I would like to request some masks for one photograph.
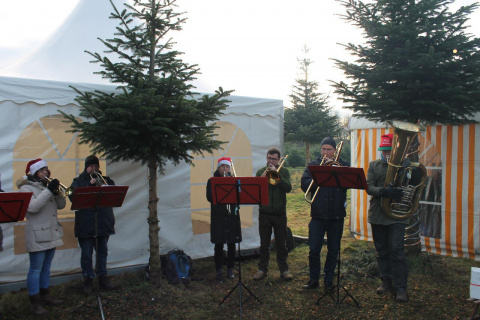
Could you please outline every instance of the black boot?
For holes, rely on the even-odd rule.
[[[64,303],[64,300],[57,299],[53,299],[50,295],[50,291],[48,286],[47,288],[40,288],[40,296],[43,304],[46,305],[55,306],[60,305]]]
[[[377,294],[383,294],[388,291],[392,289],[393,288],[392,281],[390,278],[382,278],[382,284],[376,289]]]
[[[31,303],[30,310],[32,314],[37,315],[43,315],[48,314],[48,310],[44,309],[42,305],[41,298],[39,293],[38,293],[34,295],[29,295],[30,303]]]
[[[86,276],[84,279],[84,285],[83,290],[85,294],[91,294],[93,290],[93,278]]]
[[[115,289],[116,288],[110,281],[106,275],[103,275],[99,277],[99,287],[103,290],[110,291]]]

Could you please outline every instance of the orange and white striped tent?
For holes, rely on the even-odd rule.
[[[480,261],[480,147],[480,124],[462,125],[463,126],[443,125],[429,126],[419,134],[420,148],[420,161],[427,169],[427,177],[425,189],[422,195],[419,208],[420,230],[422,250],[438,254],[470,258]],[[349,124],[351,135],[351,167],[363,167],[366,176],[370,161],[378,159],[379,155],[378,147],[381,135],[394,132],[392,128],[383,123],[374,123],[364,119],[352,118]],[[357,238],[372,241],[371,229],[368,221],[369,195],[363,190],[351,190],[351,215],[350,228]]]

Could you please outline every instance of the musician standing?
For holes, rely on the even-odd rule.
[[[74,233],[78,240],[81,250],[81,267],[84,280],[84,286],[83,291],[87,294],[92,292],[94,275],[92,254],[94,249],[98,252],[98,261],[96,261],[96,271],[99,278],[99,287],[104,290],[114,290],[115,286],[112,284],[107,276],[107,264],[108,248],[107,244],[109,239],[109,236],[115,234],[115,219],[112,207],[102,207],[97,209],[97,231],[95,224],[95,208],[90,208],[80,209],[75,211],[75,222]],[[90,187],[97,186],[97,180],[91,175],[97,171],[101,176],[99,160],[96,156],[90,155],[85,160],[85,169],[78,177],[74,179],[71,185],[74,194],[76,188],[81,187]],[[114,185],[113,180],[107,177],[103,177],[109,185]],[[96,236],[98,240],[98,248],[96,248]],[[71,201],[73,197],[69,196]]]
[[[390,187],[384,187],[385,180],[388,167],[388,160],[391,154],[393,134],[386,134],[381,137],[381,142],[378,150],[381,151],[380,159],[370,162],[367,174],[367,182],[368,188],[367,193],[372,196],[368,213],[368,221],[371,225],[372,232],[374,243],[377,253],[377,262],[379,266],[382,282],[381,286],[377,289],[377,294],[382,294],[395,288],[396,298],[396,302],[406,302],[408,299],[406,291],[408,271],[406,258],[404,252],[404,242],[405,228],[409,220],[396,221],[389,218],[384,214],[381,204],[381,198],[391,198],[396,199],[401,198],[403,193],[401,189]]]
[[[324,241],[325,234],[327,234],[327,254],[324,266],[324,280],[325,290],[330,290],[333,286],[333,281],[344,225],[344,219],[346,215],[346,196],[347,190],[343,188],[329,187],[321,187],[311,205],[311,220],[309,224],[309,281],[302,288],[306,290],[318,288],[321,269],[320,262],[320,254]],[[308,164],[311,165],[320,165],[324,159],[323,164],[327,164],[335,159],[336,147],[336,142],[330,137],[325,137],[321,143],[321,156]],[[305,193],[313,180],[310,171],[307,166],[301,178],[301,188]],[[312,196],[317,191],[317,186],[314,181],[310,190]],[[349,166],[349,164],[338,157],[337,161],[343,166]]]
[[[278,173],[280,180],[277,185],[268,184],[269,200],[269,205],[260,205],[259,212],[260,258],[259,256],[258,271],[254,276],[254,280],[261,280],[267,276],[270,253],[270,247],[272,228],[274,233],[278,268],[280,272],[280,277],[284,280],[288,281],[293,279],[292,275],[289,271],[287,262],[288,250],[286,245],[287,229],[287,224],[286,205],[287,201],[286,194],[290,192],[292,188],[289,170],[283,166]],[[267,151],[267,165],[256,172],[256,177],[265,176],[268,170],[277,171],[281,155],[280,151],[274,147]]]
[[[223,277],[224,253],[223,249],[226,242],[227,246],[227,278],[232,279],[235,277],[233,269],[235,261],[235,244],[242,241],[240,217],[237,205],[232,205],[220,204],[214,205],[210,178],[207,183],[206,194],[207,199],[211,204],[211,215],[210,234],[211,242],[214,243],[214,257],[216,272],[216,276],[217,280],[222,281]],[[217,161],[217,169],[214,173],[213,177],[223,177],[232,176],[230,171],[232,166],[231,163],[231,158],[223,157]]]
[[[30,309],[31,313],[35,315],[41,315],[49,313],[43,306],[46,305],[59,305],[63,303],[63,300],[53,299],[50,295],[49,284],[50,286],[50,270],[53,258],[57,247],[62,246],[63,229],[58,220],[58,215],[57,210],[65,207],[66,203],[66,199],[58,194],[59,181],[55,178],[47,184],[46,177],[48,178],[50,173],[47,162],[41,159],[36,159],[28,162],[25,172],[27,175],[17,180],[16,184],[21,192],[33,192],[32,197],[28,206],[26,215],[27,221],[25,227],[25,238],[26,250],[29,254],[30,264],[27,279],[27,290],[31,304]]]

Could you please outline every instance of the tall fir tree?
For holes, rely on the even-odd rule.
[[[148,200],[151,280],[156,283],[160,281],[161,275],[158,232],[160,231],[157,209],[157,172],[163,174],[167,161],[177,164],[184,161],[191,164],[194,153],[211,152],[219,147],[222,142],[214,139],[215,122],[228,102],[225,98],[231,93],[220,88],[212,95],[205,95],[195,100],[191,82],[199,71],[198,65],[189,65],[180,59],[181,52],[173,50],[171,38],[165,40],[166,35],[172,31],[180,31],[185,20],[180,13],[175,12],[175,0],[135,0],[132,5],[125,4],[125,8],[120,12],[110,0],[113,10],[110,18],[120,21],[114,39],[101,40],[107,49],[106,53],[114,55],[120,62],[112,62],[107,56],[87,51],[102,68],[100,75],[119,85],[117,92],[107,93],[99,91],[91,92],[81,92],[74,88],[78,94],[76,100],[80,106],[80,116],[87,121],[79,121],[72,115],[63,114],[72,125],[72,131],[78,131],[81,143],[90,144],[94,153],[104,156],[111,161],[123,161],[140,162],[148,167],[148,180],[149,196]]]
[[[356,58],[355,62],[348,62],[335,59],[337,67],[344,71],[348,82],[333,82],[335,92],[342,96],[344,102],[354,111],[354,115],[364,117],[373,121],[400,120],[416,123],[420,121],[426,124],[456,124],[471,123],[474,115],[480,111],[480,39],[474,38],[465,31],[468,26],[468,15],[478,8],[478,3],[462,7],[453,13],[447,9],[455,0],[378,0],[370,3],[354,0],[339,0],[346,9],[346,14],[342,16],[345,20],[363,29],[366,42],[362,45],[350,43],[343,46]]]
[[[299,67],[301,74],[299,78],[295,80],[295,84],[292,91],[291,98],[292,107],[285,109],[285,123],[284,127],[285,133],[285,140],[293,142],[301,142],[305,143],[305,161],[307,165],[310,161],[311,156],[310,151],[311,144],[316,143],[320,143],[326,136],[336,137],[340,131],[337,116],[333,114],[331,108],[328,104],[328,97],[318,92],[318,82],[309,79],[309,68],[312,62],[307,56],[309,51],[305,45],[302,50],[305,54],[304,59],[298,59]]]

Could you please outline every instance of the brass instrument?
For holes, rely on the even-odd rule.
[[[331,166],[343,166],[338,161],[340,157],[341,150],[343,146],[344,141],[341,141],[337,146],[333,157],[333,161],[331,161],[327,163],[325,163],[328,159],[327,160],[326,155],[323,157],[321,163],[319,164],[320,166],[324,165]],[[311,199],[306,198],[310,192],[311,187],[312,188],[314,181],[312,177],[312,180],[304,196],[305,200],[310,204],[312,204],[320,188],[318,186],[314,194]]]
[[[58,189],[57,189],[52,192],[56,195],[60,195],[64,198],[73,194],[73,189],[72,187],[68,187],[68,188],[64,185],[60,183]],[[46,185],[48,188],[49,183],[54,179],[52,179],[46,176],[43,178],[47,181]]]
[[[404,161],[410,154],[407,153],[415,137],[422,129],[420,126],[406,122],[394,121],[390,123],[394,129],[391,155],[388,162],[388,166],[384,187],[390,186],[403,189],[403,196],[399,201],[388,198],[381,198],[382,209],[386,216],[393,220],[403,220],[412,217],[418,208],[421,194],[423,190],[427,174],[426,168],[420,163],[416,162],[412,162],[405,167],[402,165]],[[419,170],[421,176],[415,181],[411,181],[414,170]]]
[[[96,184],[97,186],[108,185],[108,184],[104,178],[103,177],[101,172],[99,171],[94,171],[90,174],[90,178],[96,180]]]
[[[281,158],[279,163],[280,163],[279,167],[275,170],[268,170],[268,165],[262,176],[265,175],[268,179],[268,183],[272,185],[277,185],[279,184],[281,179],[280,178],[279,172],[283,165],[284,165],[286,158],[287,160],[288,155],[285,155],[285,156]]]

